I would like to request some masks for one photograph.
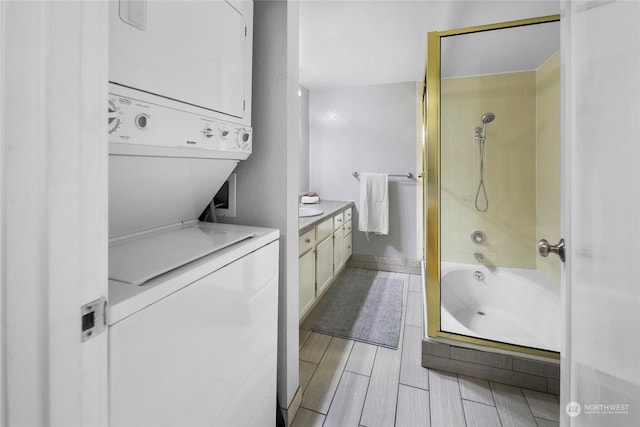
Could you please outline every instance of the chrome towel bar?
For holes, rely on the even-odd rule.
[[[403,174],[389,174],[390,177],[404,177],[410,179],[416,178],[415,177],[410,171],[409,173]],[[360,175],[361,174],[357,171],[353,172],[353,174],[354,177],[359,177]]]

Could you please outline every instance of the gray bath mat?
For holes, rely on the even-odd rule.
[[[402,314],[403,281],[398,279],[382,278],[346,271],[337,281],[329,291],[327,302],[318,315],[311,326],[312,330],[376,345],[396,349],[398,345]]]

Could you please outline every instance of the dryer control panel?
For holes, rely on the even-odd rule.
[[[111,92],[109,93],[108,110],[109,154],[210,158],[223,158],[245,160],[252,153],[252,129],[247,126],[232,123],[181,110],[170,106],[156,104],[129,96]]]

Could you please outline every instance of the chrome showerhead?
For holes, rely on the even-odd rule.
[[[485,113],[481,118],[481,120],[484,124],[492,122],[495,118],[495,114],[491,112],[487,112],[489,113]]]
[[[495,113],[489,112],[482,115],[481,118],[482,123],[482,127],[475,127],[475,140],[479,142],[484,142],[486,134],[486,125],[491,122],[495,119]]]

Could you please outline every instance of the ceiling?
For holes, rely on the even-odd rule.
[[[504,0],[500,1],[462,0],[435,1],[429,0],[406,1],[402,0],[358,0],[352,1],[302,0],[300,4],[300,83],[311,90],[328,88],[384,84],[411,81],[422,81],[424,77],[427,32],[445,30],[536,17],[560,13],[559,1],[531,0]],[[538,35],[528,34],[503,38],[509,45],[504,47],[497,39],[477,45],[453,49],[468,52],[486,52],[476,56],[473,73],[485,74],[481,59],[486,59],[486,64],[495,63],[496,53],[513,52],[514,39],[518,37],[526,41],[541,40]],[[541,50],[531,46],[514,50],[524,54],[519,57],[534,62],[542,62],[558,49],[559,37],[555,36]],[[468,71],[460,69],[466,61],[462,61],[454,69],[465,75],[470,75]],[[531,66],[525,63],[518,65],[527,69]]]

